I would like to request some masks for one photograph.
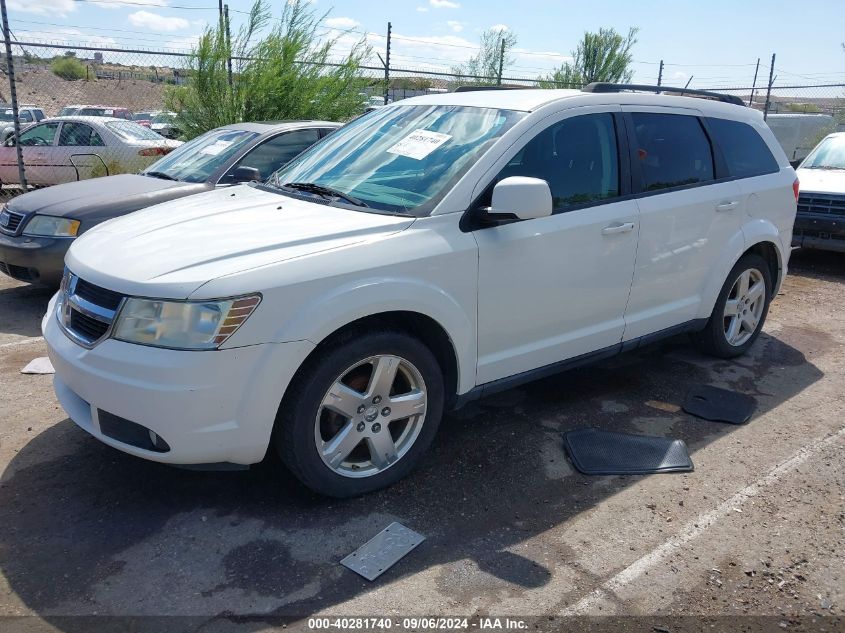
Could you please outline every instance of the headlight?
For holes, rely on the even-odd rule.
[[[132,298],[126,300],[119,314],[112,334],[113,338],[127,342],[167,348],[194,350],[208,350],[218,348],[245,322],[260,302],[260,294],[243,297],[216,301],[172,301]]]
[[[76,237],[80,224],[79,220],[65,218],[45,215],[35,215],[26,225],[23,231],[23,235],[48,237]]]

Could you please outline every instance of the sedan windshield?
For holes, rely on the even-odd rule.
[[[305,192],[309,186],[314,195],[321,195],[318,190],[333,190],[364,203],[373,209],[422,215],[430,212],[450,188],[489,147],[524,115],[515,111],[459,106],[418,105],[385,107],[362,117],[341,128],[278,171],[269,180],[270,184],[290,191]],[[290,182],[295,187],[283,187]]]
[[[836,136],[831,136],[823,140],[804,161],[799,167],[809,169],[822,169],[845,170],[845,135],[840,135]]]
[[[143,173],[160,176],[162,174],[171,179],[189,182],[204,182],[219,168],[259,134],[253,132],[230,129],[213,130],[186,143],[152,165]]]
[[[0,110],[0,121],[14,121],[14,114],[13,110],[9,109],[7,110]]]

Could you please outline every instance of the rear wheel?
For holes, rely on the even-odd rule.
[[[317,492],[334,497],[354,496],[393,484],[410,472],[433,440],[443,411],[444,393],[442,372],[434,356],[426,346],[414,338],[400,332],[383,332],[355,337],[325,350],[309,361],[294,381],[282,405],[277,421],[276,446],[284,462],[303,483]]]
[[[722,358],[731,358],[744,354],[757,338],[763,326],[769,307],[773,285],[769,268],[767,262],[757,254],[750,253],[743,256],[730,272],[721,291],[705,328],[694,336],[698,345],[705,353]]]

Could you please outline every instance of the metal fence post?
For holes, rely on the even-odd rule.
[[[752,87],[748,104],[748,107],[752,107],[753,104],[754,94],[756,87],[756,83],[758,75],[760,62],[760,58],[758,58],[755,70],[754,77],[752,84]]]
[[[657,86],[661,86],[662,85],[662,81],[664,65],[664,62],[661,58],[659,66],[659,72],[657,82]]]
[[[771,62],[769,80],[767,88],[766,99],[764,109],[764,120],[766,120],[768,112],[770,108],[771,91],[774,80],[774,68],[776,56],[773,52]]]
[[[231,39],[229,15],[229,9],[228,4],[224,4],[224,19],[227,55],[227,64],[228,84],[231,89],[233,85],[232,52],[231,47]]]
[[[503,68],[505,53],[505,40],[504,35],[502,35],[500,45],[500,54],[498,72],[497,81],[497,85],[501,85],[502,81]]]
[[[5,0],[0,0],[0,12],[2,12],[2,23],[6,52],[7,68],[10,90],[10,97],[12,101],[14,131],[17,163],[19,178],[19,183],[23,191],[26,191],[27,187],[22,151],[18,141],[21,131],[15,78],[13,57],[8,22],[6,4]]]
[[[392,26],[391,22],[388,22],[386,46],[386,58],[384,64],[384,79],[385,83],[384,92],[384,105],[387,105],[389,101],[390,77],[390,62],[391,44]]]

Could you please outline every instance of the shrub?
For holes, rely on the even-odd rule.
[[[53,60],[51,64],[51,71],[60,78],[67,80],[78,80],[86,78],[87,74],[85,65],[74,57],[61,57]]]

